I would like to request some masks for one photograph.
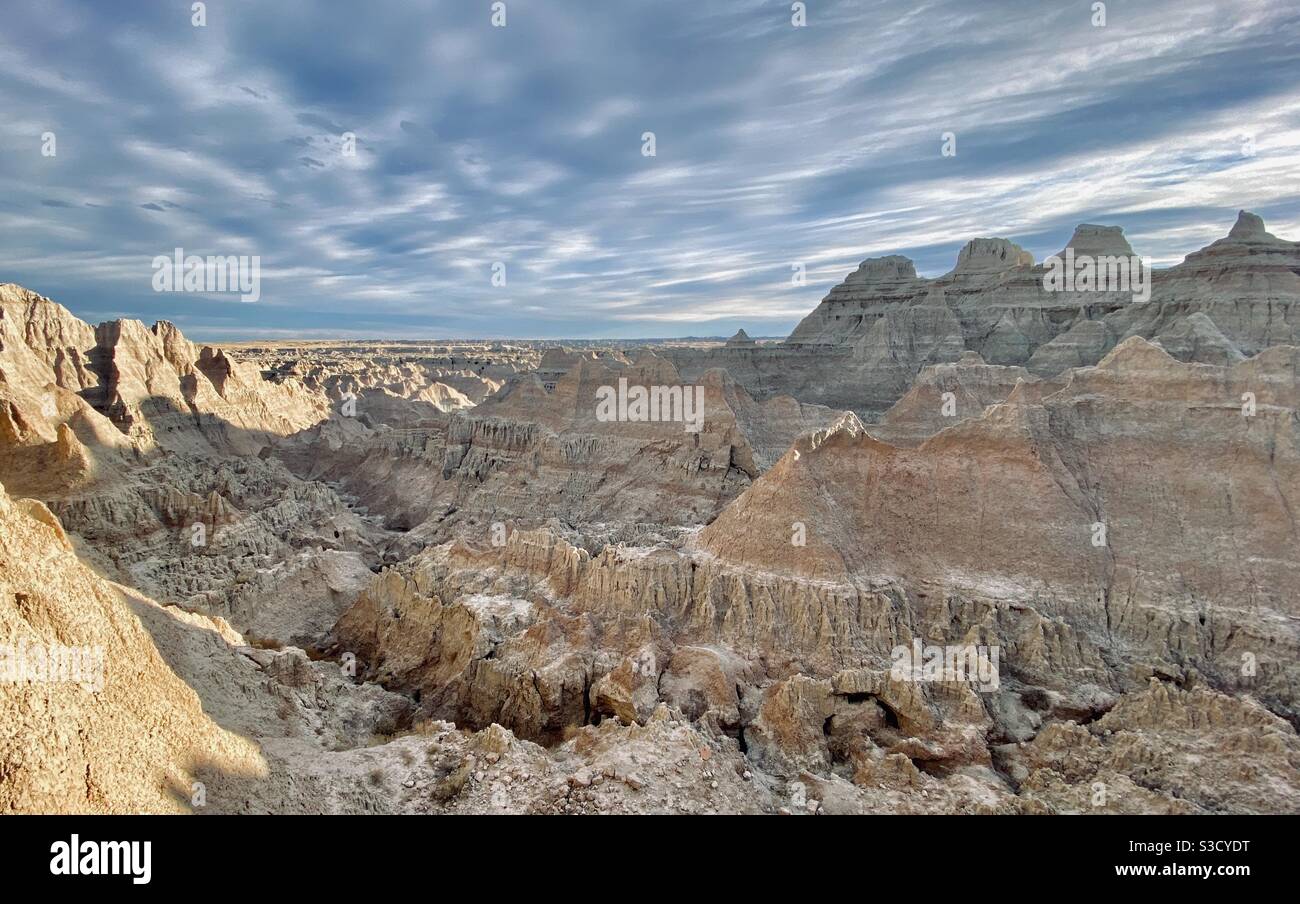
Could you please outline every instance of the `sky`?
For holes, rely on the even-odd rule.
[[[900,252],[925,276],[948,272],[962,244],[979,235],[1011,238],[1040,259],[1062,248],[1077,223],[1121,224],[1136,252],[1164,267],[1227,233],[1240,207],[1261,213],[1273,234],[1300,240],[1300,5],[1292,0],[1125,2],[1080,2],[806,0],[803,26],[786,0],[504,0],[504,26],[491,0],[206,2],[200,26],[192,2],[4,0],[0,31],[0,282],[16,282],[61,302],[90,323],[124,317],[173,320],[190,338],[213,341],[265,338],[606,338],[785,334],[864,258]],[[155,292],[155,259],[182,247],[185,254],[259,257],[260,299],[250,303],[229,292]]]

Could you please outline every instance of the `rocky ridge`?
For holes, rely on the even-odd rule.
[[[781,345],[754,348],[672,349],[665,351],[688,380],[711,367],[725,367],[756,399],[782,393],[835,408],[853,410],[866,420],[875,421],[907,391],[916,375],[928,365],[954,362],[970,350],[992,365],[1019,366],[1042,378],[1053,378],[1069,368],[1096,364],[1114,347],[1132,335],[1160,341],[1180,359],[1222,364],[1280,344],[1300,345],[1300,244],[1270,235],[1257,215],[1242,210],[1229,234],[1170,268],[1152,270],[1149,300],[1138,302],[1130,291],[1048,291],[1043,282],[1049,270],[1007,239],[974,239],[962,249],[953,271],[932,279],[918,276],[911,260],[899,255],[869,259],[830,292]],[[1134,254],[1120,227],[1082,224],[1061,252],[1097,257]]]
[[[782,346],[759,346],[742,333],[713,348],[323,345],[237,349],[194,346],[170,323],[85,325],[56,303],[11,285],[0,291],[0,640],[112,646],[103,688],[0,683],[0,706],[13,730],[0,738],[0,810],[117,812],[1300,812],[1298,535],[1300,358],[1291,324],[1295,249],[1244,213],[1230,235],[1159,275],[1150,302],[1041,296],[1041,268],[1007,240],[975,240],[947,276],[923,281],[904,257],[868,261]],[[627,384],[701,392],[703,420],[601,417],[602,389]],[[898,673],[892,660],[913,643],[999,651],[993,677]],[[1068,246],[1080,255],[1128,253],[1118,228],[1082,225]]]

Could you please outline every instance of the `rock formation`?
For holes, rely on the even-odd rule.
[[[1300,414],[1300,250],[1244,211],[1227,237],[1154,274],[1149,301],[1119,291],[1045,290],[1047,269],[1007,239],[973,239],[948,274],[927,280],[900,255],[864,261],[782,343],[758,345],[744,332],[708,344],[321,342],[199,347],[168,322],[84,324],[59,304],[13,285],[0,292],[0,812],[785,813],[1300,813]],[[1082,224],[1059,256],[1115,259],[1133,252],[1119,227]]]
[[[802,400],[854,411],[869,422],[877,419],[906,392],[916,375],[928,365],[955,362],[965,351],[975,351],[990,365],[1023,366],[1036,376],[1052,378],[1069,368],[1097,364],[1111,349],[1130,336],[1168,339],[1170,352],[1181,359],[1223,364],[1275,345],[1300,343],[1300,245],[1268,234],[1260,217],[1243,210],[1227,236],[1192,254],[1174,268],[1152,270],[1149,300],[1138,302],[1130,291],[1049,291],[1044,287],[1048,268],[1006,239],[974,239],[962,249],[953,271],[932,279],[919,277],[911,261],[898,255],[869,259],[830,292],[782,344],[750,349],[671,349],[664,352],[688,379],[710,367],[723,367],[756,398],[785,393]],[[1128,256],[1134,253],[1119,227],[1082,224],[1058,255]]]

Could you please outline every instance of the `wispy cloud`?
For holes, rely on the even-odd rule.
[[[0,279],[22,282],[88,316],[107,310],[176,321],[198,338],[291,335],[588,336],[782,334],[863,256],[904,252],[930,275],[949,270],[961,243],[977,235],[1007,235],[1040,257],[1058,250],[1078,221],[1120,223],[1137,250],[1167,264],[1224,233],[1239,206],[1259,210],[1275,232],[1300,238],[1300,10],[1287,0],[1246,4],[1213,0],[1109,1],[1105,27],[1093,27],[1091,3],[821,0],[808,4],[808,26],[793,27],[789,3],[764,0],[573,3],[551,0],[508,2],[508,26],[492,28],[488,4],[260,2],[209,2],[207,27],[192,27],[189,5],[32,2],[6,4],[0,77]],[[150,261],[179,247],[196,254],[258,254],[263,260],[263,301],[153,294]],[[956,134],[957,156],[940,155],[944,132]],[[791,284],[792,264],[805,266],[807,286]],[[56,156],[41,154],[47,132],[57,139]],[[644,156],[645,133],[653,132],[656,156]]]

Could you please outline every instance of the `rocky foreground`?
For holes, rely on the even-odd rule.
[[[27,680],[0,673],[0,812],[264,812],[1300,813],[1300,249],[1245,212],[1227,237],[1153,277],[1150,299],[1042,290],[1044,267],[1006,239],[974,240],[947,276],[923,280],[901,256],[864,262],[783,344],[759,345],[744,335],[711,347],[547,348],[528,343],[324,344],[219,349],[190,344],[172,324],[83,323],[57,303],[17,286],[0,286],[0,641],[9,665],[39,649],[100,650],[96,680]],[[700,430],[678,421],[614,421],[597,415],[602,386],[699,387]],[[997,651],[993,673],[926,675],[896,668],[898,651],[934,647]],[[1131,253],[1118,227],[1080,226],[1070,246],[1078,253]]]

